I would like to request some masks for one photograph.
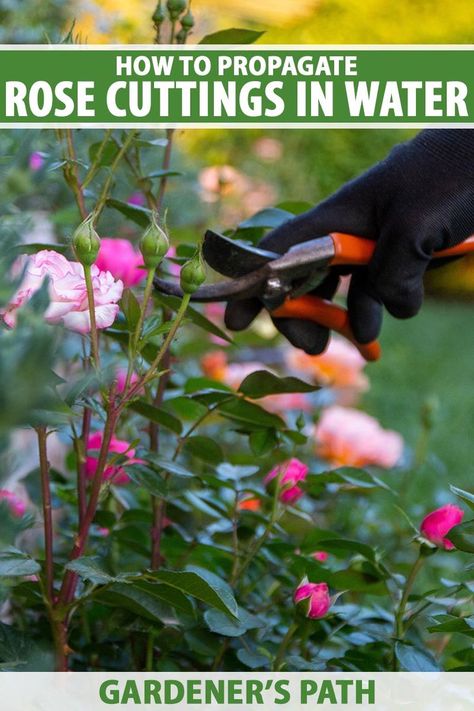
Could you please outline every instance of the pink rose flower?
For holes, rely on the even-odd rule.
[[[116,373],[117,389],[117,393],[120,394],[124,393],[126,383],[127,373],[128,372],[126,368],[119,368]],[[139,378],[138,374],[136,372],[132,372],[130,380],[130,385],[133,385],[138,382]]]
[[[37,172],[43,167],[45,160],[43,155],[39,152],[36,151],[30,154],[29,161],[29,167],[32,172]]]
[[[137,191],[132,193],[129,197],[127,201],[129,204],[141,207],[145,206],[146,202],[145,198],[142,192]]]
[[[399,461],[403,452],[403,438],[396,432],[383,429],[376,419],[358,410],[336,406],[325,409],[315,428],[316,450],[319,456],[329,461],[332,466],[347,466],[362,467],[372,465],[387,468],[395,466]]]
[[[106,465],[103,475],[103,480],[111,480],[114,485],[123,485],[129,483],[130,479],[123,466],[135,463],[141,463],[142,460],[134,458],[135,453],[135,449],[130,448],[130,444],[126,441],[112,437],[109,449],[109,453],[118,454],[122,454],[126,456],[126,462],[119,465]],[[87,442],[86,474],[87,478],[92,479],[97,471],[98,456],[102,444],[103,436],[101,432],[96,432],[90,436]],[[92,456],[88,453],[96,451],[97,456]]]
[[[284,417],[287,412],[297,410],[304,412],[309,412],[313,409],[311,403],[308,397],[303,393],[286,393],[282,394],[269,395],[259,401],[259,402],[266,410]]]
[[[126,287],[132,287],[136,285],[146,277],[146,270],[142,268],[144,263],[141,253],[126,239],[102,238],[100,248],[96,262],[96,266],[102,271],[110,272],[116,279],[120,279]]]
[[[286,504],[294,504],[303,496],[304,492],[297,484],[306,479],[309,469],[305,464],[296,458],[293,458],[276,467],[267,474],[264,480],[264,484],[266,485],[275,478],[280,477],[280,486],[282,490],[280,494],[280,500]]]
[[[421,523],[420,530],[424,537],[437,546],[452,551],[455,547],[451,541],[446,536],[452,528],[461,523],[464,515],[464,511],[458,507],[452,504],[448,504],[433,511],[426,516]]]
[[[77,262],[70,262],[62,255],[52,250],[44,250],[22,259],[26,268],[25,275],[19,289],[8,306],[0,314],[9,327],[15,326],[17,309],[24,305],[41,286],[47,276],[49,280],[49,294],[50,302],[45,313],[46,322],[54,324],[62,322],[66,328],[84,334],[90,332],[90,320],[86,287],[83,266]],[[118,302],[122,296],[123,286],[122,281],[115,281],[110,273],[100,271],[96,265],[92,265],[91,272],[94,295],[97,327],[101,329],[109,327],[114,321],[119,309]]]
[[[308,600],[306,612],[306,617],[313,619],[321,619],[326,615],[331,606],[331,600],[329,594],[327,583],[314,584],[316,583],[303,582],[297,588],[294,595],[294,601],[296,605],[303,601]]]
[[[0,489],[0,501],[5,501],[11,513],[14,517],[21,518],[25,514],[27,506],[25,501],[11,491],[4,489]]]
[[[179,279],[181,269],[180,265],[170,261],[167,264],[167,269],[170,275],[174,276],[175,278]],[[176,249],[173,244],[169,249],[166,256],[167,259],[173,259],[177,256],[176,253]]]
[[[312,557],[317,561],[323,563],[327,561],[329,556],[328,552],[322,551],[317,551],[312,554]]]

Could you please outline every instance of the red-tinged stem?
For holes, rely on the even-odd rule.
[[[87,507],[70,555],[68,560],[75,560],[84,554],[88,539],[91,525],[95,516],[99,499],[103,476],[106,465],[111,440],[113,436],[118,416],[118,412],[115,405],[116,385],[111,388],[109,396],[109,404],[102,442],[97,463],[97,468],[92,483],[89,500]],[[66,571],[59,596],[60,604],[69,604],[73,599],[77,583],[77,576],[71,571]]]
[[[87,444],[89,437],[92,412],[88,407],[84,407],[81,436],[82,447],[80,454],[81,459],[78,464],[78,480],[77,484],[78,496],[78,511],[79,525],[81,525],[84,518],[87,506],[86,485],[86,471],[87,449]]]
[[[54,601],[54,571],[52,509],[48,458],[47,455],[47,434],[46,427],[42,426],[36,429],[38,444],[41,483],[44,537],[45,561],[46,594],[49,606],[52,608]]]

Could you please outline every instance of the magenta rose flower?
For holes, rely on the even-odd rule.
[[[21,518],[25,514],[27,506],[25,501],[11,491],[6,489],[0,489],[0,501],[5,501],[8,506],[11,514],[15,517]]]
[[[130,479],[124,467],[131,464],[138,463],[142,461],[134,457],[135,453],[135,449],[131,448],[129,442],[112,437],[109,447],[109,453],[116,454],[122,454],[126,456],[126,462],[116,465],[106,465],[103,475],[103,480],[111,480],[114,485],[124,485],[129,483]],[[96,432],[89,437],[87,443],[86,471],[86,475],[89,479],[93,478],[97,470],[99,452],[102,445],[103,436],[101,432]]]
[[[29,159],[29,167],[32,172],[38,172],[43,166],[45,162],[44,156],[40,152],[34,151],[36,152],[31,153]]]
[[[110,272],[116,279],[120,279],[126,287],[132,287],[136,285],[146,277],[146,270],[142,267],[144,266],[143,257],[127,239],[102,238],[98,256],[96,262],[96,266],[103,271]]]
[[[447,550],[451,550],[455,548],[452,542],[446,537],[451,529],[461,523],[464,515],[464,511],[458,507],[452,504],[448,504],[433,511],[426,516],[421,523],[420,530],[424,537],[432,543],[439,547]]]
[[[297,484],[306,479],[309,469],[305,464],[296,458],[293,458],[279,465],[269,472],[265,478],[263,483],[267,484],[274,479],[280,476],[280,484],[281,488],[280,499],[284,504],[294,504],[303,496],[304,492]]]
[[[331,601],[327,584],[322,582],[317,584],[304,581],[298,587],[294,594],[294,602],[297,604],[307,601],[305,608],[305,616],[311,619],[322,619],[327,613],[331,606]]]
[[[10,303],[0,314],[8,326],[14,327],[18,309],[27,302],[43,283],[46,277],[49,279],[49,294],[50,302],[45,313],[46,322],[54,324],[63,323],[66,328],[84,334],[90,332],[90,319],[86,286],[83,266],[77,262],[68,261],[64,256],[52,250],[43,250],[33,255],[22,259],[25,273],[22,283]],[[118,302],[122,296],[123,286],[122,281],[115,281],[111,273],[100,271],[96,265],[92,265],[91,270],[97,327],[101,329],[109,327],[114,321],[119,309]]]
[[[329,556],[329,554],[325,551],[317,551],[312,554],[312,556],[317,562],[323,563],[327,561]]]

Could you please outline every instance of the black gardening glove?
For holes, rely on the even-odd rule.
[[[474,233],[474,130],[429,129],[421,132],[411,141],[395,147],[387,158],[344,186],[313,209],[287,222],[264,237],[259,246],[282,254],[295,244],[334,232],[344,232],[378,241],[374,255],[369,266],[353,270],[348,296],[350,322],[356,338],[360,343],[367,343],[377,338],[381,326],[383,305],[396,318],[410,318],[418,312],[423,300],[423,277],[433,251],[454,246]],[[290,319],[275,319],[274,323],[293,345],[311,354],[321,353],[328,343],[329,331],[309,321]],[[252,299],[228,304],[225,324],[232,330],[245,330],[261,309],[260,301]],[[332,298],[337,288],[339,279],[336,268],[314,293],[325,298]]]

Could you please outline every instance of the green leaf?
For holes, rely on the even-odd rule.
[[[293,213],[277,208],[267,208],[258,212],[238,225],[238,229],[247,229],[262,228],[275,229],[294,217]]]
[[[213,573],[198,567],[193,566],[189,566],[185,571],[177,571],[161,570],[153,574],[153,578],[201,601],[238,619],[238,607],[231,589],[226,582]]]
[[[276,447],[278,440],[274,429],[268,428],[269,429],[257,430],[251,433],[249,439],[249,443],[253,453],[258,457],[266,455]]]
[[[119,151],[119,147],[115,141],[110,138],[105,145],[98,163],[98,166],[107,166],[112,164]],[[98,154],[102,142],[93,143],[89,148],[89,158],[91,163],[94,163]]]
[[[265,428],[271,428],[279,430],[285,428],[285,423],[279,416],[270,413],[255,403],[240,399],[236,399],[229,402],[224,402],[219,405],[218,410],[222,416],[242,423]]]
[[[192,437],[187,437],[185,444],[185,449],[193,455],[198,458],[213,465],[218,465],[223,461],[224,455],[221,447],[216,441],[208,437],[202,436],[196,436]]]
[[[306,383],[299,379],[294,377],[285,377],[281,378],[268,371],[259,370],[247,376],[241,384],[239,390],[242,394],[253,399],[257,399],[276,394],[303,393],[314,392],[320,387]]]
[[[452,528],[447,535],[447,537],[453,544],[459,550],[470,553],[474,553],[474,520],[470,520]]]
[[[251,476],[258,472],[259,468],[258,466],[249,465],[245,466],[233,465],[226,462],[218,466],[217,471],[220,478],[226,481],[230,481],[234,482]]]
[[[441,671],[441,668],[433,657],[425,650],[421,650],[413,646],[399,642],[396,642],[395,647],[395,654],[403,670],[413,672],[430,672]]]
[[[150,173],[145,177],[150,178],[160,178],[169,177],[182,176],[183,174],[182,172],[174,170],[157,170]]]
[[[254,670],[257,669],[268,669],[271,660],[266,656],[249,650],[242,648],[237,651],[237,657],[242,664],[247,667]],[[307,661],[306,664],[305,671],[307,671],[308,663]]]
[[[373,562],[375,561],[375,551],[370,546],[354,540],[346,539],[339,539],[335,538],[331,539],[326,539],[322,538],[318,543],[322,550],[336,554],[340,552],[345,552],[356,553]]]
[[[203,616],[210,630],[217,634],[229,637],[237,637],[241,636],[250,630],[260,628],[263,626],[258,618],[250,614],[243,609],[239,607],[238,612],[238,620],[232,619],[227,615],[215,609],[207,610]]]
[[[140,227],[145,228],[149,225],[151,217],[151,211],[147,208],[135,205],[131,205],[125,202],[112,198],[108,198],[106,205],[118,211],[128,219],[139,225]]]
[[[117,581],[116,577],[110,575],[101,567],[99,558],[91,556],[84,556],[72,561],[67,564],[66,568],[74,572],[83,579],[89,581],[95,585],[102,585]]]
[[[140,487],[142,487],[154,496],[159,498],[167,496],[168,491],[166,483],[161,475],[154,470],[142,464],[134,464],[127,467],[127,472],[131,479]]]
[[[275,207],[290,213],[293,215],[298,215],[308,211],[315,206],[306,201],[284,201],[275,206]]]
[[[32,558],[30,556],[15,548],[9,547],[0,553],[0,577],[11,577],[33,575],[37,574],[40,570],[40,565]]]
[[[53,661],[52,656],[46,650],[42,649],[29,637],[22,631],[11,626],[0,622],[0,659],[2,663],[1,668],[2,671],[53,671]]]
[[[204,36],[199,43],[204,45],[221,44],[253,44],[265,33],[262,31],[256,31],[248,29],[234,28],[228,28],[230,29],[223,30]]]
[[[464,634],[470,637],[474,637],[474,617],[456,617],[452,615],[438,615],[434,618],[438,624],[429,627],[428,630],[431,633],[457,633]]]
[[[177,625],[178,621],[170,609],[169,599],[163,600],[163,593],[159,588],[165,586],[146,586],[148,585],[140,580],[132,584],[115,583],[102,591],[97,595],[97,599],[103,603],[130,610],[132,613],[153,621],[157,620],[166,625]],[[178,592],[175,599],[178,600]]]
[[[185,387],[185,393],[188,394],[194,393],[202,391],[207,392],[211,392],[215,391],[227,393],[232,393],[234,392],[230,387],[223,383],[204,377],[194,377],[187,380]]]
[[[140,305],[134,293],[130,289],[126,288],[123,292],[123,295],[120,304],[127,322],[128,329],[133,332],[137,325],[140,315]]]
[[[474,494],[466,491],[460,488],[450,485],[450,490],[459,498],[467,504],[470,508],[474,510]]]
[[[141,457],[140,450],[136,453],[139,458],[145,458],[152,467],[158,471],[168,473],[180,477],[187,478],[191,478],[196,475],[175,462],[159,456],[153,452],[147,451]]]
[[[205,331],[226,341],[232,345],[233,342],[229,335],[205,317],[199,311],[189,306],[186,311],[186,316],[192,323]],[[174,311],[178,310],[182,300],[177,297],[168,296],[155,292],[154,296],[155,300],[161,303]]]
[[[145,400],[142,399],[131,402],[128,406],[128,408],[141,415],[150,421],[155,423],[168,429],[179,435],[182,431],[182,424],[180,420],[170,413],[160,408],[158,408],[148,403]]]

